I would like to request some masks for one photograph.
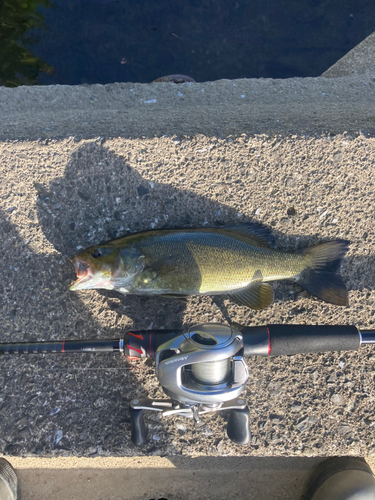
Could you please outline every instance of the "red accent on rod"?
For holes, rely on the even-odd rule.
[[[65,341],[63,341],[62,344],[62,353],[65,353]]]
[[[127,346],[129,350],[133,350],[140,353],[141,354],[143,354],[143,351],[140,349],[138,349],[132,346],[128,345]]]
[[[267,355],[269,356],[271,352],[271,340],[269,328],[267,326],[268,340],[268,353]]]
[[[133,333],[129,332],[128,333],[128,334],[136,338],[143,340],[143,335],[139,334],[141,335],[137,335]]]

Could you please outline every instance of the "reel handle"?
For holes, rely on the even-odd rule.
[[[144,421],[143,416],[143,411],[145,410],[134,409],[130,403],[129,408],[131,423],[131,440],[135,446],[141,446],[147,443],[148,439],[147,438],[147,432]]]
[[[243,409],[231,409],[229,415],[227,426],[227,434],[230,440],[239,445],[245,445],[249,443],[251,438],[250,425],[250,418],[249,409],[247,406]]]

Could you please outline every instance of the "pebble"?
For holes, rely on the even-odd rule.
[[[331,398],[331,402],[335,405],[337,406],[341,406],[343,403],[343,399],[341,395],[339,394],[333,394]]]
[[[61,440],[63,438],[63,434],[62,430],[57,430],[55,434],[54,441],[55,444],[58,444]]]
[[[343,423],[339,425],[338,429],[338,433],[343,436],[345,436],[351,434],[352,434],[352,430],[350,426],[348,424],[344,423]]]
[[[317,417],[307,417],[309,418],[305,418],[295,426],[301,432],[303,432],[309,428],[317,421]]]
[[[221,454],[225,453],[224,452],[224,450],[225,444],[223,440],[222,440],[218,443],[217,447],[217,451]]]

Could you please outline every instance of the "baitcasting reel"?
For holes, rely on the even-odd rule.
[[[195,423],[199,425],[201,415],[216,411],[229,410],[229,418],[227,428],[228,437],[237,444],[245,444],[250,441],[249,412],[245,399],[241,397],[249,376],[244,357],[255,356],[277,356],[319,352],[356,350],[363,344],[375,344],[375,330],[358,330],[354,325],[299,325],[277,324],[263,326],[249,327],[233,324],[229,326],[214,323],[195,326],[185,331],[179,330],[150,330],[127,332],[122,339],[79,340],[46,342],[28,342],[0,344],[0,354],[95,352],[119,352],[125,354],[129,359],[155,357],[156,373],[157,377],[169,399],[155,401],[147,398],[134,400],[130,403],[130,412],[132,424],[132,442],[138,446],[147,442],[147,433],[143,418],[143,410],[159,411],[164,416],[179,415],[194,419]]]
[[[130,403],[130,412],[132,423],[132,441],[139,446],[147,441],[146,429],[143,420],[143,410],[160,411],[163,416],[178,415],[194,419],[197,426],[201,424],[201,414],[223,410],[230,410],[227,431],[228,437],[237,444],[246,444],[250,441],[249,410],[241,396],[248,380],[248,368],[242,355],[243,347],[243,338],[240,332],[226,325],[206,324],[194,327],[162,344],[157,350],[155,355],[156,375],[164,391],[170,398],[169,400],[153,400],[146,398],[134,400]]]

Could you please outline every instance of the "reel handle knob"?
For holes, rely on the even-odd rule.
[[[147,443],[147,431],[144,423],[143,416],[143,410],[134,409],[131,405],[129,407],[131,423],[131,440],[135,446],[141,446]]]
[[[244,445],[249,443],[251,438],[250,425],[250,416],[248,406],[243,409],[231,409],[229,415],[227,427],[227,434],[230,440],[239,445]]]

